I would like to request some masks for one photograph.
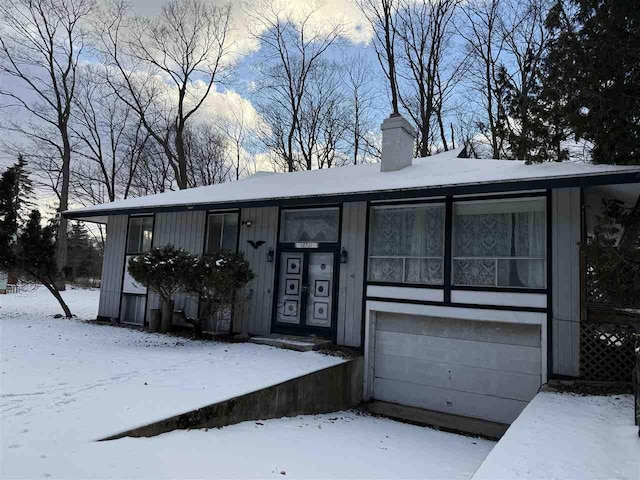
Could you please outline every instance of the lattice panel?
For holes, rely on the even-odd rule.
[[[580,372],[582,380],[613,382],[631,382],[635,361],[635,343],[640,337],[631,326],[611,324],[582,322],[580,329]]]

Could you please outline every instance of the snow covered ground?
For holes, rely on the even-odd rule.
[[[95,318],[99,292],[73,289],[63,294],[79,320],[54,319],[50,317],[59,311],[54,300],[44,289],[0,297],[0,478],[260,478],[285,475],[296,478],[469,478],[495,443],[348,412],[257,422],[249,422],[217,430],[176,432],[149,439],[125,439],[109,442],[93,442],[97,438],[192,409],[340,362],[339,358],[311,352],[301,353],[257,345],[198,342],[122,328],[90,324],[80,321]]]
[[[541,391],[532,401],[512,425],[478,470],[472,479],[623,479],[636,480],[640,478],[640,439],[638,435],[638,427],[633,424],[633,398],[629,395],[607,396],[582,396]]]

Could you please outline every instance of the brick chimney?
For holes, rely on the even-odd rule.
[[[382,158],[380,166],[380,172],[386,172],[400,170],[411,165],[413,156],[414,146],[414,141],[416,137],[416,132],[409,122],[401,115],[396,113],[384,120],[381,126],[382,134]]]

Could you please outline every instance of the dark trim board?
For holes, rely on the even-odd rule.
[[[365,297],[365,305],[367,301],[375,301],[391,303],[434,306],[488,310],[494,310],[507,311],[541,313],[547,313],[547,308],[529,307],[521,306],[499,305],[477,304],[469,303],[443,302],[427,300],[422,300],[402,299],[383,297]]]
[[[556,188],[595,186],[610,184],[640,183],[640,173],[624,172],[618,173],[594,174],[582,176],[561,176],[563,177],[504,181],[481,183],[376,191],[353,193],[320,195],[303,197],[273,198],[238,201],[234,202],[212,202],[193,204],[171,205],[165,205],[150,207],[133,207],[108,210],[100,210],[75,213],[71,211],[63,212],[64,216],[69,219],[80,219],[90,217],[114,215],[137,214],[191,210],[204,210],[269,206],[280,206],[285,207],[310,205],[317,206],[324,204],[360,201],[389,200],[412,199],[410,198],[493,193],[533,190],[544,190]],[[467,200],[462,197],[459,201]]]

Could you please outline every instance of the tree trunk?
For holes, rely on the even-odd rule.
[[[54,282],[49,282],[41,278],[40,281],[49,291],[56,299],[59,303],[64,312],[66,318],[72,318],[73,316],[69,308],[60,294]]]
[[[65,282],[65,269],[67,261],[67,235],[68,220],[61,214],[68,209],[70,173],[71,146],[65,129],[61,129],[63,139],[62,176],[62,181],[60,194],[59,213],[59,223],[56,242],[56,262],[57,270],[56,289],[59,291],[64,291],[66,287]]]
[[[171,300],[167,301],[163,299],[161,300],[162,306],[161,304],[162,312],[160,332],[163,333],[168,333],[171,328],[173,312],[173,301]]]

